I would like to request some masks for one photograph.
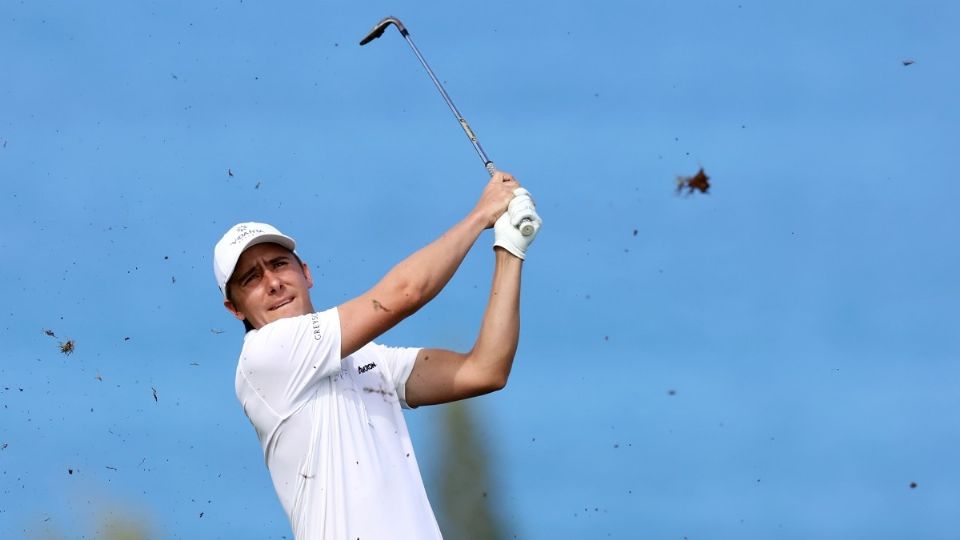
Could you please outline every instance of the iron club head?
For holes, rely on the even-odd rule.
[[[401,21],[395,17],[387,17],[378,22],[368,34],[358,43],[362,46],[380,37],[390,24],[394,24],[403,36],[406,36],[408,33],[405,27]]]

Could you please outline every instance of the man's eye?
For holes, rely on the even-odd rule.
[[[284,266],[288,263],[285,261],[278,261],[274,263],[274,268],[278,268],[282,266]]]
[[[241,282],[241,286],[247,286],[253,283],[259,276],[258,274],[252,274],[243,278]]]

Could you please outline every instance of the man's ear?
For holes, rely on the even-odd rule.
[[[228,300],[224,300],[223,304],[225,308],[229,311],[239,320],[245,320],[245,315],[236,308],[232,302]]]
[[[301,262],[303,272],[307,282],[308,288],[312,288],[313,284],[313,281],[309,266],[306,262]]]

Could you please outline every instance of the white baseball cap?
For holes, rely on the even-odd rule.
[[[225,299],[226,297],[226,284],[234,272],[237,262],[244,251],[254,245],[264,243],[276,243],[294,252],[296,246],[294,239],[281,233],[278,229],[268,224],[253,222],[246,222],[235,225],[228,230],[216,245],[214,251],[214,271],[218,286]]]

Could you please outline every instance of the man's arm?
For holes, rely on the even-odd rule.
[[[511,369],[519,338],[519,301],[522,261],[502,248],[495,248],[495,267],[492,288],[477,340],[472,349],[466,354],[442,349],[422,349],[417,356],[413,369],[406,383],[406,403],[412,407],[449,402],[497,391],[505,386]]]
[[[468,216],[433,242],[402,261],[392,269],[372,288],[363,294],[338,306],[341,329],[341,358],[350,355],[419,309],[437,295],[451,278],[482,231],[491,227],[504,212],[518,185],[510,174],[497,172],[489,181],[478,203]]]

